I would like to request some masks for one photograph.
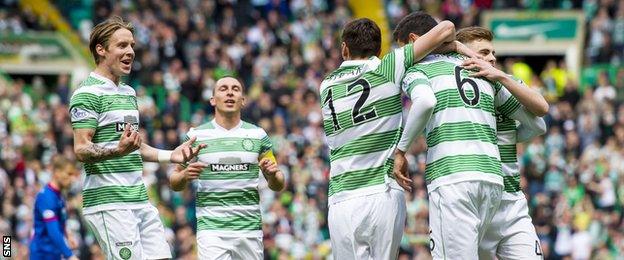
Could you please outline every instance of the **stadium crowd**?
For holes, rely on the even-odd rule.
[[[244,119],[259,125],[270,134],[279,164],[287,179],[287,189],[277,194],[263,187],[261,193],[265,255],[269,259],[322,259],[330,254],[327,223],[328,151],[324,143],[319,101],[316,90],[326,73],[341,63],[339,44],[341,26],[352,17],[347,1],[300,0],[204,1],[137,1],[98,1],[93,4],[92,25],[112,15],[120,15],[135,25],[136,55],[133,70],[127,82],[137,90],[142,138],[156,148],[173,150],[190,127],[209,120],[213,111],[208,102],[216,78],[233,72],[243,78],[249,102],[244,112]],[[549,100],[551,108],[547,117],[548,133],[521,147],[522,182],[545,257],[555,259],[616,259],[624,254],[624,66],[613,75],[601,73],[596,84],[580,87],[578,77],[567,71],[563,62],[549,61],[542,72],[532,71],[527,84],[542,92]],[[30,82],[19,78],[0,81],[0,234],[11,234],[17,243],[18,260],[26,256],[32,225],[33,198],[50,179],[50,157],[57,152],[73,158],[72,133],[67,106],[72,89],[68,75],[60,75],[56,84],[46,85],[42,78],[35,76]],[[392,23],[411,11],[424,10],[440,19],[452,20],[459,27],[478,24],[480,10],[495,7],[533,8],[537,5],[549,8],[582,8],[587,16],[588,30],[585,64],[609,63],[613,66],[624,65],[624,1],[606,0],[584,1],[538,1],[484,0],[467,1],[387,0],[387,12]],[[169,166],[146,162],[144,172],[151,200],[159,209],[175,258],[190,259],[196,256],[193,190],[174,192],[168,187]],[[409,158],[415,188],[407,197],[408,220],[401,248],[403,259],[427,259],[429,236],[426,186],[424,181],[425,143],[422,137],[412,147]],[[68,194],[69,234],[79,241],[79,256],[84,259],[100,256],[97,244],[81,220],[81,183],[77,182]],[[49,25],[27,11],[19,10],[12,1],[0,5],[0,34],[49,29]],[[502,64],[508,72],[530,67],[520,60],[508,59]]]

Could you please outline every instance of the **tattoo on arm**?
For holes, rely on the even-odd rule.
[[[95,144],[91,144],[87,146],[76,151],[80,155],[83,162],[86,163],[95,163],[106,160],[118,157],[119,155],[114,148],[105,148]]]

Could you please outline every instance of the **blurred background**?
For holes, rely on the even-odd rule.
[[[135,25],[136,55],[132,73],[126,80],[137,92],[143,138],[151,145],[163,149],[174,149],[187,129],[213,118],[213,109],[208,102],[216,78],[233,72],[245,80],[249,104],[244,113],[244,119],[261,126],[269,133],[281,168],[287,179],[287,189],[280,193],[270,192],[262,182],[261,194],[265,255],[266,259],[327,259],[331,251],[327,223],[328,151],[324,141],[317,89],[324,76],[341,64],[340,37],[342,24],[354,17],[371,17],[381,26],[384,36],[384,53],[392,48],[391,30],[401,18],[412,11],[423,10],[437,18],[452,20],[458,28],[479,24],[494,31],[499,66],[545,96],[551,105],[547,117],[548,133],[519,148],[524,189],[545,257],[549,259],[624,259],[624,0],[221,0],[142,0],[102,1],[80,0],[0,0],[0,235],[13,235],[13,258],[26,259],[31,231],[34,197],[51,178],[50,157],[60,153],[74,159],[67,104],[73,90],[94,66],[87,45],[91,27],[112,15],[118,15]],[[171,166],[147,162],[143,171],[151,200],[159,209],[175,259],[194,259],[196,255],[194,191],[174,192],[167,187]],[[409,157],[415,188],[407,197],[408,219],[401,247],[401,259],[429,259],[427,194],[423,178],[425,142],[421,137],[412,147]],[[95,239],[81,219],[81,183],[75,183],[68,195],[69,230],[81,245],[75,252],[83,259],[103,259]]]

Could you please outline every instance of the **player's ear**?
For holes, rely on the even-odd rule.
[[[342,42],[341,47],[341,52],[343,60],[349,60],[350,58],[350,53],[348,48],[345,42]]]
[[[210,102],[211,106],[215,107],[216,105],[216,101],[214,97],[214,95],[210,98]]]
[[[414,33],[409,33],[408,38],[409,36],[409,42],[412,43],[413,43],[420,37]]]
[[[246,106],[246,96],[245,98],[243,95],[241,104],[243,108]]]
[[[96,52],[97,54],[101,56],[104,56],[106,51],[106,49],[102,44],[98,44],[95,46]]]

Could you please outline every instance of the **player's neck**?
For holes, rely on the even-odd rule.
[[[216,113],[215,116],[215,122],[220,126],[225,129],[230,130],[234,128],[239,125],[241,120],[240,113],[235,114],[231,115],[224,115],[220,113]]]
[[[108,69],[103,66],[97,66],[94,71],[97,74],[106,78],[110,80],[117,85],[119,84],[120,77],[113,74],[111,70]]]

